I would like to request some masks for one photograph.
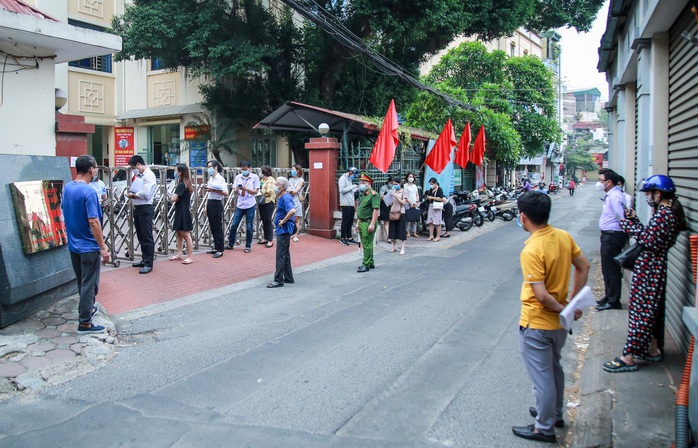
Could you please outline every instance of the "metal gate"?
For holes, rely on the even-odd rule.
[[[694,232],[698,229],[698,65],[694,63],[698,55],[698,48],[680,35],[685,31],[694,36],[698,33],[698,25],[688,5],[670,29],[669,66],[669,118],[668,141],[668,173],[676,183],[678,195],[684,208],[690,229]],[[690,251],[687,232],[683,232],[669,254],[667,286],[667,325],[674,339],[678,342],[684,353],[687,353],[690,336],[682,321],[683,306],[690,306],[694,305],[695,287],[691,265]]]
[[[371,140],[362,138],[354,138],[350,139],[343,139],[340,148],[336,180],[350,167],[356,167],[373,179],[376,188],[386,182],[388,178],[396,176],[403,179],[409,171],[415,174],[415,185],[422,185],[421,172],[426,146],[426,142],[418,140],[413,140],[412,145],[406,146],[401,143],[396,150],[394,159],[386,174],[379,171],[368,161],[375,143]]]
[[[111,264],[118,267],[121,260],[133,261],[141,254],[133,220],[133,204],[126,196],[131,184],[130,168],[126,167],[100,167],[101,177],[106,179],[107,199],[101,204],[104,213],[103,224],[103,234],[111,256]],[[176,187],[174,179],[174,166],[150,166],[158,180],[154,200],[153,236],[155,243],[155,254],[168,255],[176,250],[176,233],[173,229],[174,213],[174,205],[167,200]],[[212,237],[208,220],[204,213],[209,194],[202,187],[208,180],[205,167],[190,168],[190,177],[194,188],[190,203],[193,225],[191,234],[193,245],[192,251],[199,250],[200,246],[211,247]],[[231,193],[224,202],[224,222],[225,244],[230,244],[228,236],[234,213],[237,197]],[[300,223],[302,233],[309,226],[310,186],[306,180],[303,218]],[[229,187],[240,172],[239,168],[224,168],[222,175]],[[236,245],[246,238],[246,225],[241,224],[238,229],[235,240]],[[272,168],[272,177],[289,176],[289,168]],[[253,224],[255,235],[260,236],[261,225],[258,209]],[[256,174],[260,175],[259,169],[252,169]]]

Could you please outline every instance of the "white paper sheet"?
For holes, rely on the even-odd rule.
[[[579,292],[565,307],[559,315],[560,323],[566,330],[569,330],[574,320],[574,314],[575,310],[584,310],[597,304],[591,290],[588,286],[584,286]]]
[[[129,189],[129,192],[135,194],[139,193],[142,190],[143,186],[143,179],[139,177],[136,177],[133,181]]]
[[[384,203],[389,207],[390,207],[393,202],[394,198],[389,191],[383,198]]]

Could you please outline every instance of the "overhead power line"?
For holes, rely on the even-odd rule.
[[[347,48],[365,56],[372,60],[375,65],[385,74],[396,76],[411,85],[417,88],[431,93],[441,98],[449,104],[463,108],[467,110],[477,110],[471,105],[463,102],[441,92],[430,86],[423,83],[405,71],[402,67],[376,52],[368,49],[366,43],[340,24],[335,24],[330,21],[328,13],[322,14],[317,14],[300,4],[295,0],[280,0],[285,4],[330,35],[341,44]]]

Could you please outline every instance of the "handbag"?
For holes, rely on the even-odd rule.
[[[399,211],[390,211],[389,216],[389,220],[392,221],[400,221],[402,213]]]
[[[262,194],[258,194],[255,196],[256,202],[258,205],[262,205],[265,201],[265,196]]]
[[[623,250],[621,253],[614,257],[614,259],[622,268],[633,271],[637,259],[644,248],[641,244],[636,243]]]
[[[432,204],[432,209],[436,211],[437,210],[443,210],[444,206],[444,202],[438,201],[434,201]]]
[[[406,222],[419,222],[421,213],[419,209],[415,208],[409,208],[407,209],[406,210]]]

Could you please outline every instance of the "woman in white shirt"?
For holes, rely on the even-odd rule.
[[[406,182],[403,187],[405,192],[407,201],[405,205],[405,209],[415,209],[419,212],[419,192],[416,184],[415,183],[415,176],[413,172],[408,172],[406,178]],[[411,222],[407,222],[407,236],[419,238],[419,235],[417,231],[418,225],[418,221]]]
[[[298,242],[298,236],[300,232],[301,222],[303,218],[303,209],[301,196],[303,195],[304,187],[305,184],[303,176],[303,169],[300,164],[297,164],[292,167],[291,176],[288,180],[288,188],[287,192],[292,196],[295,212],[295,232],[291,241]]]

